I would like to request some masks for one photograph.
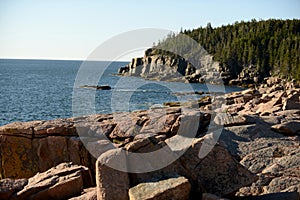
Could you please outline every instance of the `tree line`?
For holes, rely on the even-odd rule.
[[[255,66],[262,77],[278,75],[288,79],[293,79],[300,80],[300,19],[286,20],[271,19],[258,21],[254,19],[248,22],[241,21],[230,25],[224,25],[220,27],[213,28],[209,22],[206,27],[201,27],[191,30],[181,30],[180,33],[189,36],[199,43],[208,53],[214,56],[214,60],[219,62],[223,69],[231,72],[237,76],[241,72],[244,67]],[[172,42],[176,42],[177,35],[173,34],[169,34],[163,41],[154,46],[158,47],[162,44],[172,46]],[[154,53],[157,54],[166,54],[165,51],[157,49]]]

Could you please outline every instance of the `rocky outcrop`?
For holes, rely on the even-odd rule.
[[[232,85],[250,85],[263,83],[265,75],[263,77],[257,66],[252,65],[244,66],[241,71],[219,64],[219,62],[213,60],[213,57],[207,53],[200,53],[190,58],[185,58],[171,54],[159,54],[155,48],[150,48],[145,51],[144,57],[134,58],[132,60],[129,64],[119,69],[118,73],[122,75],[131,76],[136,76],[151,80],[166,81],[180,81],[194,83],[202,83],[223,84],[221,83]]]
[[[43,172],[63,162],[72,162],[75,164],[86,166],[90,166],[92,171],[94,171],[94,167],[95,160],[85,148],[80,139],[75,127],[74,119],[56,119],[58,120],[48,121],[18,122],[0,127],[0,142],[1,178],[28,178],[34,175],[38,172]]]
[[[88,168],[81,166],[74,165],[71,163],[63,163],[43,173],[39,173],[32,177],[27,180],[25,179],[15,180],[7,179],[1,180],[1,185],[5,185],[1,187],[3,200],[4,199],[20,200],[27,199],[56,199],[54,200],[67,199],[80,194],[84,187],[85,188],[90,187],[93,183],[91,174]],[[8,188],[4,192],[3,188]]]
[[[146,173],[131,173],[121,172],[117,169],[111,167],[118,163],[125,163],[128,170],[139,165],[154,166],[158,164],[162,161],[173,157],[175,152],[165,150],[166,154],[157,155],[152,162],[141,157],[141,161],[130,161],[132,157],[120,149],[116,149],[108,151],[101,155],[97,161],[97,173],[96,177],[98,193],[98,197],[103,200],[118,199],[128,199],[127,192],[129,188],[134,187],[129,195],[134,199],[146,190],[143,184],[150,186],[170,183],[167,181],[157,182],[157,180],[163,180],[167,178],[173,178],[179,176],[187,177],[192,186],[192,196],[197,196],[206,191],[220,195],[228,195],[238,190],[241,186],[250,184],[255,180],[255,176],[240,164],[222,147],[218,145],[214,146],[209,154],[204,158],[199,158],[199,153],[202,147],[208,144],[204,138],[200,138],[195,140],[187,150],[178,145],[176,152],[184,151],[184,153],[178,160],[163,168]],[[152,152],[171,142],[168,139],[161,143],[156,143],[155,141],[141,142],[142,145],[133,144],[127,145],[127,149],[131,152],[137,153],[148,152]],[[163,199],[158,196],[167,197],[167,192],[162,195],[160,189],[165,188],[161,186],[156,192],[152,191],[153,198],[148,196],[144,199]],[[173,190],[172,187],[167,190]]]
[[[242,92],[231,93],[226,95],[228,105],[222,108],[231,115],[244,116],[250,125],[240,125],[228,128],[225,128],[225,134],[221,135],[220,140],[231,152],[238,160],[252,172],[258,175],[259,179],[249,187],[241,188],[237,195],[248,196],[274,193],[299,191],[300,179],[299,173],[300,155],[299,149],[300,143],[299,137],[300,133],[299,129],[300,107],[287,107],[287,102],[297,105],[300,101],[299,96],[300,88],[296,85],[290,82],[286,82],[277,78],[271,78],[266,81],[266,85],[262,85],[255,89],[249,89]]]
[[[148,79],[152,80],[165,81],[179,81],[195,83],[214,83],[218,84],[222,77],[227,83],[230,77],[230,72],[226,71],[222,71],[218,63],[213,61],[212,55],[204,54],[198,59],[194,65],[186,59],[182,57],[167,55],[160,55],[153,53],[156,50],[151,48],[145,51],[144,57],[140,58],[133,58],[131,62],[127,65],[119,69],[118,73],[124,75],[133,76],[137,76]]]
[[[116,147],[121,147],[132,141],[136,138],[144,136],[151,136],[154,138],[161,137],[161,133],[169,137],[174,135],[182,117],[188,114],[188,110],[186,114],[182,113],[180,108],[162,108],[158,109],[128,113],[103,114],[67,119],[60,119],[49,121],[17,122],[0,127],[0,161],[1,166],[0,170],[1,178],[28,178],[34,175],[38,172],[43,172],[63,162],[68,162],[89,167],[94,174],[95,172],[95,161],[103,152]]]
[[[240,73],[236,74],[236,76],[234,76],[230,77],[228,84],[231,85],[245,85],[261,83],[263,80],[257,67],[253,65],[248,65],[250,66],[245,66]],[[232,74],[234,74],[233,72]]]

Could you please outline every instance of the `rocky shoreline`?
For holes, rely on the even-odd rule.
[[[300,184],[300,88],[297,83],[287,82],[278,78],[270,78],[258,87],[228,94],[213,94],[190,104],[179,104],[168,107],[128,113],[101,114],[48,121],[17,122],[0,127],[0,160],[1,166],[0,199],[106,199],[200,199],[251,199],[299,199]],[[183,136],[193,138],[192,143],[186,148],[179,141],[175,151],[183,154],[177,159],[168,165],[154,171],[145,173],[131,173],[123,172],[107,166],[119,155],[123,158],[122,162],[130,169],[136,166],[126,158],[128,152],[141,153],[152,152],[169,146],[177,138]],[[169,157],[176,156],[169,148],[152,162],[146,160],[145,163],[151,166],[163,162]],[[209,148],[205,156],[200,156],[201,149]],[[190,130],[194,130],[196,135],[187,135]],[[221,134],[215,137],[219,129]]]

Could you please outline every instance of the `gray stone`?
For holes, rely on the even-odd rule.
[[[218,113],[214,119],[214,122],[218,125],[224,125],[225,127],[230,126],[244,125],[247,124],[247,119],[243,116],[239,116],[241,115],[236,116],[226,113]]]

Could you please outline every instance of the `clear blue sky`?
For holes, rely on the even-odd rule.
[[[282,19],[287,19],[300,18],[300,0],[252,0],[248,1],[212,0],[199,1],[195,0],[178,1],[164,0],[152,0],[148,1],[138,0],[126,0],[114,1],[106,0],[102,1],[98,0],[89,1],[65,0],[48,0],[43,1],[33,0],[0,0],[0,58],[24,58],[57,59],[84,59],[99,45],[110,38],[123,32],[141,28],[159,28],[179,31],[181,27],[185,29],[196,28],[200,26],[204,26],[210,21],[214,27],[242,20],[247,21],[251,19],[267,19],[271,18]]]

